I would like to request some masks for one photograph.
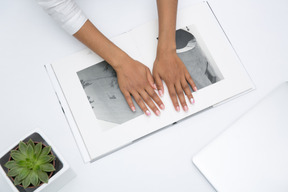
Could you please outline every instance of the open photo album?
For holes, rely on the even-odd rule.
[[[160,116],[152,115],[147,117],[134,101],[136,112],[132,112],[119,88],[116,72],[108,63],[89,49],[84,50],[45,66],[62,107],[85,162],[91,162],[123,147],[144,136],[189,116],[253,89],[253,84],[238,57],[207,2],[201,3],[178,11],[176,35],[176,52],[187,68],[199,91],[193,93],[195,103],[189,106],[188,113],[182,110],[179,112],[175,111],[166,86],[164,85],[165,95],[161,97],[166,109],[162,110]],[[127,53],[134,59],[140,61],[152,70],[156,54],[158,34],[158,21],[152,21],[110,40]]]

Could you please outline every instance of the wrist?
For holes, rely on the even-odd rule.
[[[107,60],[108,63],[113,67],[115,71],[119,70],[123,65],[123,64],[128,62],[132,59],[128,54],[123,51],[120,50],[120,51],[114,54],[111,54],[111,58],[110,56],[109,61]]]
[[[169,52],[176,52],[176,46],[175,37],[174,35],[174,39],[169,38],[171,39],[169,40],[168,38],[164,38],[160,36],[159,35],[157,49],[157,55],[158,53]]]
[[[172,54],[176,53],[176,45],[172,45],[158,44],[157,49],[157,57],[160,56],[164,56],[168,54]]]

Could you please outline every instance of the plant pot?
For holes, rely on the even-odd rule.
[[[13,179],[7,176],[8,169],[3,165],[10,160],[10,151],[17,148],[20,140],[12,147],[0,157],[0,163],[2,170],[0,168],[0,172],[2,172],[2,174],[6,179],[12,190],[16,192],[41,192],[45,190],[46,191],[56,191],[60,189],[63,185],[64,184],[75,176],[75,175],[68,165],[63,159],[57,151],[55,147],[50,143],[46,137],[44,140],[44,135],[43,133],[39,134],[39,131],[37,131],[28,136],[21,140],[26,143],[30,139],[31,139],[35,142],[41,142],[45,145],[47,145],[51,146],[51,151],[55,157],[55,171],[52,173],[50,178],[47,184],[45,183],[42,184],[36,187],[29,187],[25,189],[21,186],[19,185],[15,186],[13,182]],[[67,181],[64,183],[62,182]]]
[[[52,148],[49,154],[54,156],[55,158],[52,162],[51,162],[54,168],[55,168],[56,162],[57,160],[53,153]],[[26,188],[31,188],[31,189],[35,188],[35,189],[42,185],[43,184],[45,183],[41,182],[38,186],[34,186],[31,184]],[[50,179],[55,171],[51,171],[53,172],[47,172],[48,176],[49,180]],[[14,160],[13,159],[11,155],[9,151],[10,156],[8,161]],[[14,184],[15,180],[15,177],[10,177],[10,178],[13,182]],[[15,149],[14,147],[13,150],[19,150],[19,145],[17,145]],[[43,143],[42,144],[42,149],[47,146],[49,146]],[[37,143],[41,143],[38,141],[34,141],[35,146]],[[19,184],[21,185],[18,186],[23,188],[23,185]],[[7,173],[5,170],[6,174],[10,171],[9,170],[8,168]],[[25,140],[24,142],[27,144],[27,143]],[[40,135],[39,136],[44,140]]]

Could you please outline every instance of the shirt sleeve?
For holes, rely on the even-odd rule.
[[[70,34],[72,35],[76,33],[84,24],[87,20],[87,18],[80,8],[78,6],[73,0],[36,0],[39,5],[53,18]]]

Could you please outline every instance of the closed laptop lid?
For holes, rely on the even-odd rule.
[[[269,192],[273,191],[282,192],[288,192],[288,82],[285,82],[272,91],[268,95],[241,117],[219,136],[202,150],[193,157],[193,162],[202,173],[218,192]]]

